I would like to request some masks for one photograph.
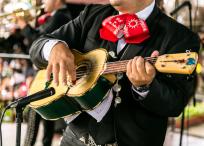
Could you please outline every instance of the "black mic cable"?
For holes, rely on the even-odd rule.
[[[9,105],[7,105],[4,109],[1,115],[0,122],[0,146],[2,146],[2,131],[1,127],[3,120],[3,116],[4,118],[5,112],[9,109]]]

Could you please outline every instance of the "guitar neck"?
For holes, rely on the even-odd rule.
[[[106,63],[106,67],[103,73],[104,74],[114,74],[120,72],[126,72],[128,62],[130,61],[128,60],[124,60],[122,61],[110,62]],[[149,62],[153,65],[154,65],[157,59],[157,57],[145,57],[144,60]]]
[[[156,57],[148,57],[144,58],[146,62],[147,61],[151,63],[151,64],[155,66],[156,70],[163,73],[168,73],[187,74],[191,74],[195,69],[197,64],[198,58],[198,54],[195,52],[191,52],[187,53],[183,53],[171,54],[166,54]],[[106,63],[106,65],[103,74],[112,74],[120,72],[126,72],[127,64],[129,61],[130,60],[125,60],[123,61],[110,62]]]

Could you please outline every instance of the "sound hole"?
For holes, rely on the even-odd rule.
[[[78,83],[79,79],[81,79],[87,76],[88,76],[91,71],[92,65],[91,67],[91,62],[89,61],[83,61],[85,62],[81,62],[81,63],[77,65],[76,73],[77,81]],[[47,89],[51,84],[53,80],[53,74],[51,74],[50,79],[50,80],[45,83],[45,89]]]
[[[91,71],[91,63],[88,61],[83,61],[85,62],[81,62],[79,65],[78,63],[76,71],[77,76],[77,80],[78,80],[87,76],[88,76]]]

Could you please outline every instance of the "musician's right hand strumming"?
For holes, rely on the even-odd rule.
[[[76,72],[74,60],[74,56],[69,48],[66,44],[59,42],[53,47],[51,52],[49,56],[48,64],[47,69],[47,80],[49,80],[52,72],[53,74],[54,83],[57,85],[59,84],[59,80],[61,80],[64,85],[67,85],[67,77],[69,76],[70,82],[71,80],[73,84],[76,80]],[[59,78],[59,74],[61,74],[62,78],[60,79]]]

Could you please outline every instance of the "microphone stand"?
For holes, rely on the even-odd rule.
[[[190,1],[186,1],[184,2],[169,14],[172,16],[175,15],[180,10],[184,7],[187,6],[189,11],[189,28],[192,32],[193,28],[192,23],[192,5]],[[185,117],[185,109],[184,109],[182,114],[181,121],[181,126],[180,137],[179,146],[182,146],[183,136],[184,127]],[[196,101],[195,97],[194,96],[193,101],[194,106]],[[187,123],[187,128],[189,125],[188,126],[189,122],[187,122]],[[189,120],[188,118],[187,120]]]
[[[55,94],[55,92],[54,88],[51,87],[51,88],[46,89],[38,92],[29,96],[22,98],[19,99],[19,100],[12,102],[9,106],[9,108],[15,108],[16,110],[16,146],[20,146],[21,142],[21,124],[23,121],[23,111],[27,104],[29,104],[31,102],[42,99],[46,97],[51,96]]]
[[[23,111],[24,107],[20,106],[17,106],[16,109],[16,146],[20,146],[21,142],[21,124],[23,121]]]

